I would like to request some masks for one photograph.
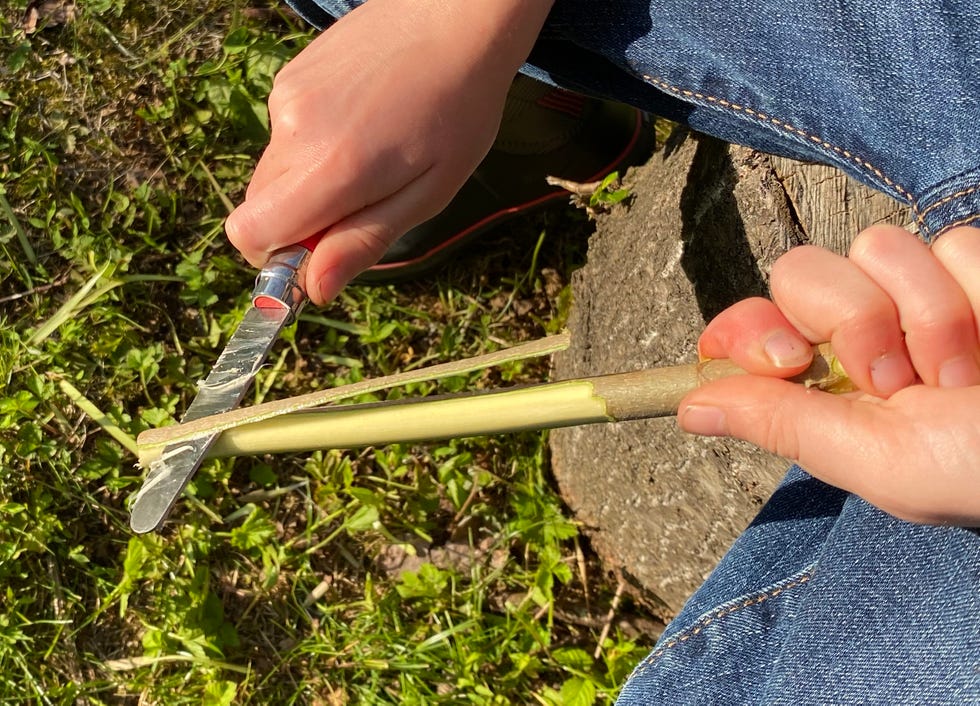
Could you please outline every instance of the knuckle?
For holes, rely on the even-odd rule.
[[[773,283],[781,283],[786,280],[794,279],[799,267],[806,267],[809,260],[820,248],[810,245],[803,245],[791,249],[778,258],[772,265],[770,278]]]
[[[886,297],[873,297],[842,310],[832,332],[832,342],[844,344],[854,340],[867,342],[880,339],[880,345],[886,345],[884,340],[902,336],[895,307]]]
[[[296,72],[291,61],[281,68],[273,77],[269,98],[270,102],[275,101],[280,102],[286,100],[297,91],[301,83],[293,78]]]
[[[241,207],[234,211],[225,219],[224,228],[226,234],[230,242],[237,248],[243,244],[245,228],[243,222],[246,218],[241,214]]]
[[[929,348],[936,347],[944,349],[951,347],[958,349],[972,340],[975,324],[973,313],[968,307],[921,307],[904,312],[902,318],[902,326],[905,332],[905,343],[912,348]]]
[[[271,115],[278,114],[289,101],[291,93],[287,83],[283,79],[283,72],[281,72],[274,77],[272,86],[267,101],[267,106]]]
[[[256,219],[249,208],[241,206],[226,217],[224,226],[226,235],[232,244],[241,251],[254,249],[255,245]]]
[[[930,246],[933,254],[942,261],[947,262],[955,261],[965,256],[970,257],[980,248],[980,228],[967,226],[954,228],[940,235]]]
[[[773,406],[768,419],[764,418],[760,422],[765,425],[765,448],[779,456],[799,462],[801,455],[801,441],[796,422],[798,415],[795,408],[790,408],[787,398],[781,397]]]
[[[875,224],[861,231],[852,242],[849,251],[849,257],[856,260],[877,259],[894,251],[897,246],[904,243],[908,239],[913,237],[909,232],[899,227],[885,224]]]
[[[359,227],[354,232],[362,254],[362,261],[366,267],[372,265],[383,256],[390,244],[394,241],[396,236],[394,230],[387,226],[379,224]]]
[[[307,93],[293,91],[286,88],[278,89],[274,88],[267,101],[270,124],[273,131],[282,137],[295,136],[317,122],[314,118],[318,118],[322,112],[314,99]],[[317,124],[317,129],[321,129],[322,125]]]
[[[295,134],[303,126],[302,109],[298,101],[285,98],[273,99],[274,93],[269,100],[269,113],[270,123],[274,131],[291,135]]]
[[[293,63],[286,63],[273,77],[272,87],[274,93],[277,89],[281,90],[289,84],[290,78],[293,72]]]

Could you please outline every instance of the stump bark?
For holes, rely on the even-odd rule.
[[[777,158],[679,130],[647,164],[628,173],[625,180],[635,197],[629,207],[600,217],[589,245],[587,264],[572,277],[573,304],[568,325],[573,335],[572,348],[555,358],[555,380],[696,361],[696,339],[707,321],[729,305],[748,296],[766,296],[771,263],[790,247],[810,242],[845,254],[853,236],[872,223],[887,222],[910,227],[909,210],[888,197],[865,188],[832,168]],[[666,620],[673,616],[755,515],[788,467],[788,462],[735,440],[698,438],[680,432],[673,418],[555,430],[551,437],[553,467],[562,494],[607,568],[623,576],[635,597]]]

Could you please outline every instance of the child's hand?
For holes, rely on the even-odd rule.
[[[332,298],[352,277],[376,262],[399,235],[442,210],[483,157],[494,140],[509,83],[532,46],[552,0],[504,0],[448,3],[443,0],[372,0],[343,18],[314,41],[277,75],[269,102],[272,139],[256,168],[243,204],[227,219],[226,230],[231,241],[255,267],[263,265],[271,252],[319,233],[324,234],[308,267],[306,287],[313,302],[322,303]]]
[[[904,230],[892,227],[872,227],[858,236],[847,259],[814,247],[799,247],[777,260],[770,281],[774,301],[752,298],[729,308],[708,325],[698,344],[703,357],[730,357],[753,375],[716,382],[686,396],[678,413],[681,427],[694,433],[737,436],[797,462],[818,478],[854,493],[890,513],[917,522],[980,525],[980,228],[962,227],[946,233],[930,248]],[[831,395],[778,379],[800,373],[810,361],[809,343],[830,341],[844,368],[862,392],[846,396]]]

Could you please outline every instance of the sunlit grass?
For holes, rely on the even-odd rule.
[[[276,8],[199,0],[160,4],[102,0],[80,3],[73,20],[26,35],[20,25],[27,2],[15,0],[0,12],[0,439],[0,702],[169,704],[516,703],[589,703],[608,700],[646,646],[606,618],[613,592],[552,488],[543,433],[310,455],[208,461],[161,535],[131,536],[125,502],[142,478],[127,438],[180,416],[244,310],[254,274],[225,241],[220,227],[230,205],[240,198],[266,134],[263,102],[275,70],[310,39],[306,29]],[[487,245],[488,257],[462,260],[434,280],[397,287],[350,287],[330,306],[307,313],[280,341],[248,404],[477,354],[559,329],[567,310],[567,278],[582,256],[582,219],[566,216],[525,223]],[[544,363],[526,363],[452,379],[446,389],[469,389],[540,379],[548,373]]]

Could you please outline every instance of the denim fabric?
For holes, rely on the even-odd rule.
[[[557,0],[525,72],[564,87],[616,99],[724,139],[769,152],[833,164],[863,182],[911,205],[923,237],[928,240],[954,225],[980,223],[980,4],[975,0],[879,0],[875,2],[810,0],[702,0],[694,4],[687,0]],[[336,0],[294,0],[296,9],[321,27],[328,15],[340,16],[361,2]]]
[[[920,526],[900,521],[794,467],[760,514],[664,633],[648,658],[639,664],[619,696],[620,706],[659,704],[820,704],[980,704],[980,535],[976,530]]]
[[[980,5],[976,0],[879,0],[875,2],[810,0],[701,0],[619,0],[610,20],[596,18],[596,3],[585,0],[557,0],[548,30],[558,43],[605,58],[614,69],[687,105],[679,109],[692,127],[728,140],[770,150],[773,142],[788,151],[835,165],[868,184],[912,204],[924,235],[933,235],[953,224],[980,220]],[[654,112],[663,99],[636,89],[634,96]],[[562,78],[562,68],[543,52],[540,67]]]
[[[835,165],[863,182],[911,205],[923,238],[928,240],[959,224],[980,224],[980,3],[975,0],[796,0],[614,0],[558,0],[523,72],[563,87],[626,102],[723,139],[769,152]],[[970,529],[923,526],[902,522],[794,468],[763,510],[673,622],[624,687],[619,704],[980,704],[980,533]],[[361,3],[336,0],[289,0],[304,17],[320,27]]]
[[[286,0],[291,7],[305,20],[318,29],[323,29],[333,20],[342,16],[361,3],[346,3],[339,0]]]

